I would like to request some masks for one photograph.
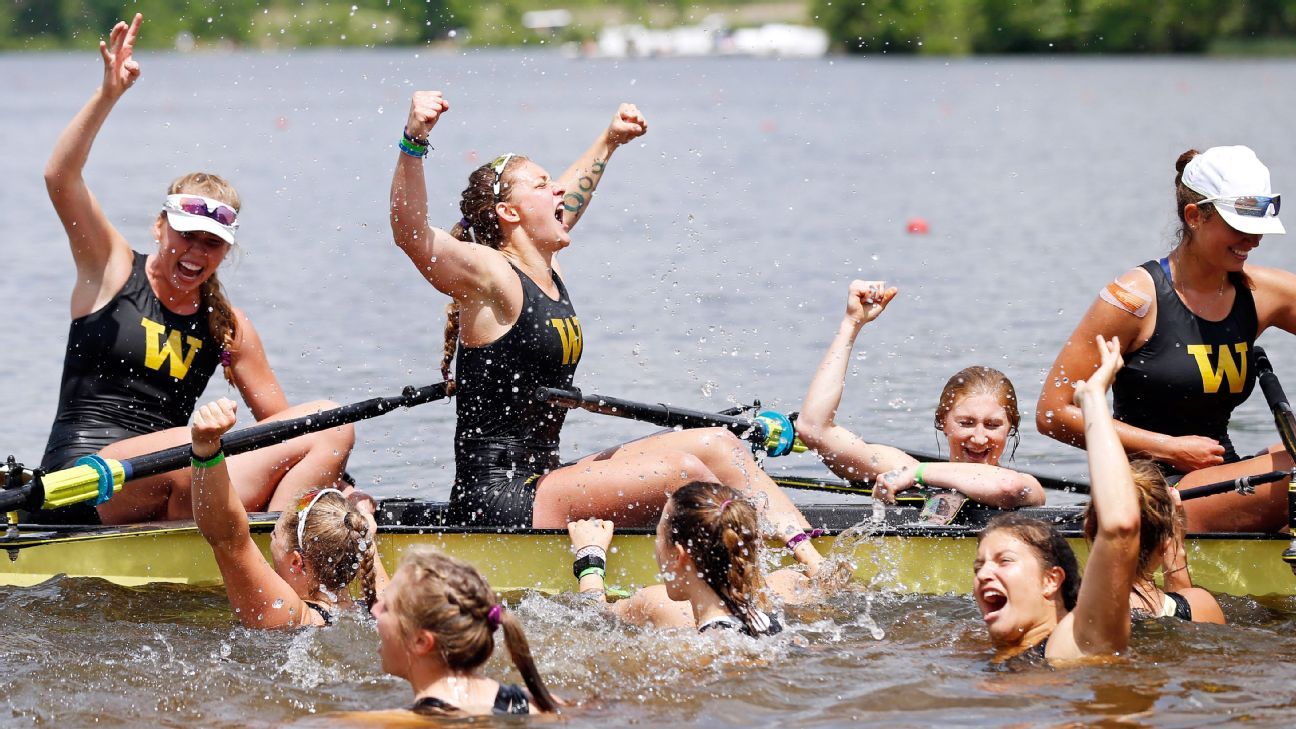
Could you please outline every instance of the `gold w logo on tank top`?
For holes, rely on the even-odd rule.
[[[580,324],[576,316],[563,318],[555,318],[550,320],[550,324],[555,328],[561,339],[563,350],[563,356],[562,365],[568,365],[578,363],[581,357],[583,349],[583,336]]]
[[[1213,345],[1187,345],[1187,352],[1194,357],[1201,375],[1204,393],[1213,394],[1218,392],[1223,381],[1227,379],[1230,394],[1240,394],[1243,390],[1247,374],[1247,359],[1248,343],[1240,342],[1230,346],[1226,344],[1218,346],[1218,353]],[[1233,356],[1234,351],[1238,356],[1236,361]],[[1211,361],[1213,355],[1216,362]]]
[[[187,353],[182,344],[182,333],[177,330],[168,331],[164,325],[143,317],[141,323],[146,333],[145,366],[158,371],[164,363],[168,363],[170,376],[183,380],[203,342],[198,338],[186,335],[183,338],[189,347]]]

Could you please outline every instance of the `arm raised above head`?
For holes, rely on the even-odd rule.
[[[427,221],[428,209],[423,157],[408,153],[403,146],[398,155],[390,192],[390,220],[395,244],[404,251],[422,275],[438,290],[457,299],[490,287],[490,251],[485,247],[456,239],[444,230],[430,226]],[[419,140],[426,140],[436,124],[450,106],[438,91],[420,91],[413,95],[404,134]]]
[[[634,104],[621,103],[607,128],[594,141],[591,145],[560,177],[558,183],[566,192],[564,198],[564,221],[569,229],[575,226],[587,209],[600,182],[613,152],[626,143],[647,133],[648,127],[646,119]]]

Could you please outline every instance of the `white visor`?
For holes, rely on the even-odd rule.
[[[186,194],[168,195],[164,203],[164,208],[169,226],[180,233],[196,231],[211,233],[229,244],[234,244],[238,227],[237,214],[233,207],[219,200],[198,195]],[[186,200],[191,201],[195,199],[200,200],[205,204],[207,211],[214,211],[218,208],[224,208],[234,213],[235,218],[229,226],[210,216],[215,213],[202,214],[187,212],[182,206]]]

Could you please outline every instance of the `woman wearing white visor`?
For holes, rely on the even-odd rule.
[[[141,68],[131,56],[143,16],[137,14],[130,25],[118,23],[100,50],[104,65],[103,83],[59,137],[44,174],[49,194],[67,233],[77,271],[71,298],[71,318],[58,410],[41,466],[48,470],[69,467],[79,458],[96,452],[120,459],[188,442],[187,424],[196,402],[219,364],[259,420],[304,415],[333,405],[323,400],[290,409],[250,320],[227,302],[215,273],[238,235],[240,199],[232,186],[217,175],[191,173],[173,181],[152,228],[159,247],[153,253],[136,253],[110,222],[81,175],[95,137],[119,98],[137,80]],[[232,458],[228,467],[248,510],[279,509],[309,487],[331,484],[339,478],[355,437],[349,425]],[[186,469],[133,482],[98,507],[86,504],[29,515],[33,520],[49,523],[122,523],[190,517],[190,471]]]
[[[1152,458],[1180,489],[1293,466],[1278,445],[1255,457],[1241,459],[1229,439],[1227,428],[1232,410],[1248,397],[1255,385],[1254,340],[1270,326],[1296,333],[1296,274],[1247,262],[1264,235],[1286,232],[1278,216],[1281,200],[1271,189],[1269,171],[1247,146],[1231,146],[1186,152],[1176,161],[1176,209],[1181,224],[1177,244],[1168,256],[1127,271],[1101,292],[1056,358],[1037,406],[1037,426],[1043,434],[1083,448],[1082,416],[1071,402],[1071,388],[1050,385],[1086,379],[1099,363],[1090,344],[1097,335],[1120,340],[1126,365],[1115,378],[1113,390],[1118,433],[1126,452]],[[1259,486],[1255,495],[1223,494],[1186,502],[1189,531],[1279,530],[1286,522],[1286,483]]]

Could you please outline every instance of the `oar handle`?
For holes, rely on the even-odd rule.
[[[74,467],[45,475],[43,485],[35,482],[19,489],[0,492],[0,512],[20,509],[59,506],[95,498],[105,499],[125,482],[183,468],[189,464],[191,444],[182,445],[120,461],[93,457],[94,463]],[[446,398],[448,384],[443,382],[418,388],[407,386],[399,396],[374,398],[291,419],[262,423],[227,434],[222,439],[222,451],[231,456],[276,444],[303,435],[381,415],[399,407],[410,407]],[[42,489],[40,495],[34,490],[38,485]],[[39,498],[41,503],[29,503]]]

